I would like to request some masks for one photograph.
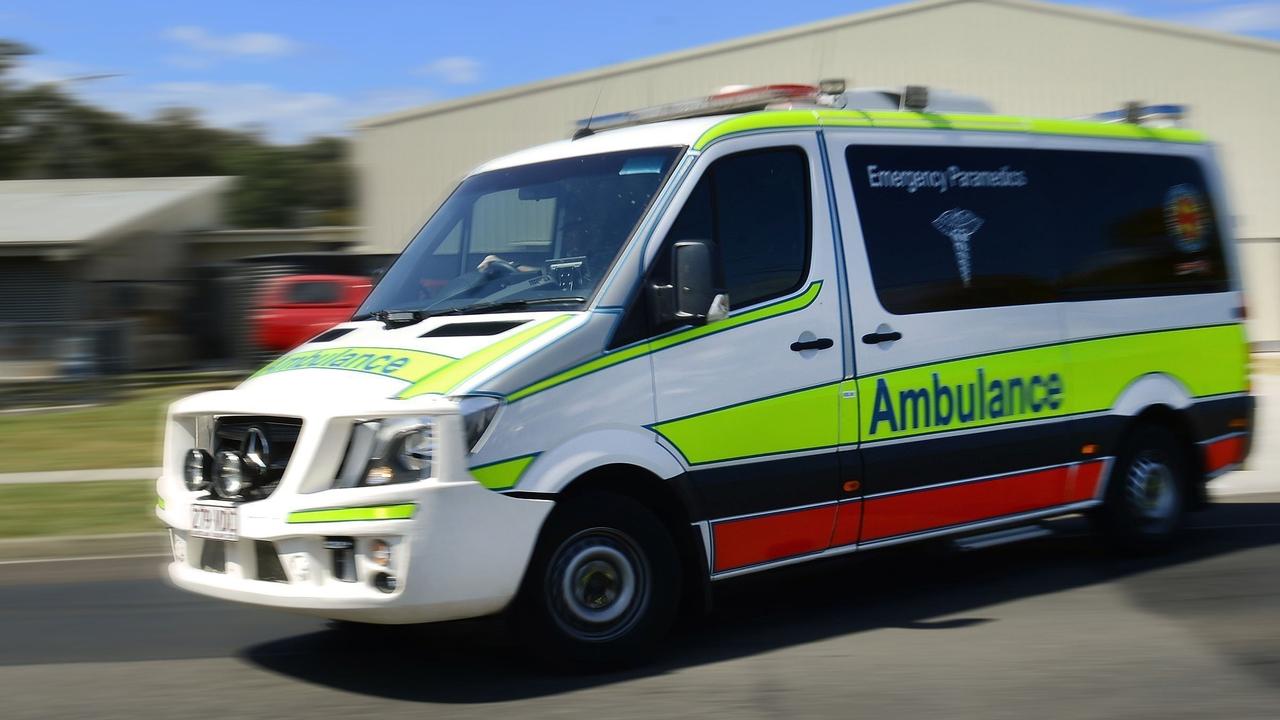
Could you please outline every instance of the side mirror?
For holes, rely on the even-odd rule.
[[[677,241],[672,248],[672,285],[653,287],[655,318],[660,325],[672,320],[682,323],[700,325],[725,318],[728,314],[728,295],[716,293],[714,274],[714,254],[710,242],[702,240]]]
[[[677,320],[698,325],[705,323],[714,297],[714,281],[713,254],[710,244],[705,241],[694,240],[677,242],[673,248],[673,266],[672,279],[675,292],[675,316]]]

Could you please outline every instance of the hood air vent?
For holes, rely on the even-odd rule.
[[[315,343],[328,342],[339,338],[353,331],[355,328],[336,328],[325,331],[308,342],[308,344]]]
[[[461,322],[448,324],[437,327],[420,336],[424,338],[431,337],[460,337],[496,335],[529,322],[526,320],[514,321]]]

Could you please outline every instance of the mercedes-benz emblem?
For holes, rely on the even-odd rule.
[[[240,449],[242,457],[257,468],[259,472],[267,470],[270,465],[270,445],[265,431],[257,426],[252,426],[247,430]]]

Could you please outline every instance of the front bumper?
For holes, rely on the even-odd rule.
[[[428,480],[402,487],[316,492],[288,503],[263,501],[239,506],[239,538],[234,541],[210,541],[190,536],[190,500],[170,499],[156,513],[170,526],[175,556],[168,569],[171,580],[184,589],[222,599],[301,612],[334,619],[387,624],[430,622],[482,616],[501,611],[516,595],[540,528],[553,502],[513,498],[492,492],[473,482],[442,483]],[[319,509],[413,505],[411,519],[299,521],[308,518],[342,517],[342,513],[311,513]],[[326,547],[326,539],[350,539],[354,547],[349,559],[335,567],[336,550]],[[378,538],[392,547],[388,566],[374,564],[367,549]],[[396,578],[390,593],[375,586],[375,578],[382,572]],[[264,569],[263,551],[278,556],[279,565]],[[225,543],[219,548],[207,547],[210,542]],[[265,570],[277,579],[262,579]]]

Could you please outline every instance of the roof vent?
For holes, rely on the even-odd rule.
[[[929,91],[926,86],[908,85],[904,90],[900,98],[902,109],[907,111],[922,112],[929,106]]]
[[[1130,101],[1122,109],[1099,113],[1088,117],[1087,119],[1108,123],[1127,123],[1152,127],[1182,127],[1187,111],[1185,106],[1174,104],[1144,105],[1138,102]]]
[[[835,101],[836,107],[860,110],[904,110],[917,112],[990,114],[994,112],[993,106],[986,100],[975,96],[921,86],[907,86],[903,88],[853,88],[841,94]]]

